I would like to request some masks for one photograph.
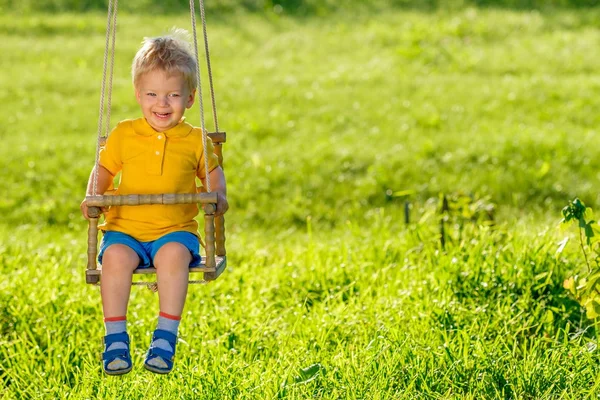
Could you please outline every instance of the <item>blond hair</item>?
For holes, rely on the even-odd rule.
[[[172,29],[170,33],[163,36],[152,38],[144,38],[142,46],[135,55],[132,65],[132,75],[134,87],[137,87],[140,77],[146,73],[156,70],[161,70],[170,75],[183,75],[185,81],[190,91],[196,89],[198,83],[197,76],[197,61],[191,49],[188,38],[189,34],[183,29]]]

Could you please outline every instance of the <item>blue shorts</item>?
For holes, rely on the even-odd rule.
[[[190,267],[195,267],[201,264],[201,257],[199,253],[199,241],[197,236],[189,232],[183,231],[173,232],[165,235],[154,241],[146,242],[141,242],[131,236],[121,232],[113,231],[108,231],[104,233],[100,247],[98,258],[99,263],[102,264],[102,259],[104,251],[111,245],[116,244],[126,245],[136,252],[140,260],[139,268],[144,268],[153,267],[153,261],[156,254],[163,245],[170,242],[176,242],[185,246],[190,252],[192,256]]]

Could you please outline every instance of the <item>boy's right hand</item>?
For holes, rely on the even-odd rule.
[[[88,212],[88,208],[86,199],[85,199],[81,202],[80,207],[81,211],[85,219],[90,219]]]
[[[85,219],[91,219],[90,215],[89,214],[89,208],[87,204],[86,199],[85,199],[81,202],[80,207],[81,211]],[[107,208],[103,207],[101,208],[100,209],[101,213],[105,213],[107,210]]]

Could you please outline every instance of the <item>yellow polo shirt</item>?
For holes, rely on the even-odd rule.
[[[114,175],[121,172],[118,188],[114,194],[122,195],[137,194],[189,193],[196,193],[196,177],[205,178],[205,164],[203,147],[202,130],[185,122],[183,117],[178,125],[164,132],[156,132],[144,118],[121,121],[108,137],[105,147],[101,149],[99,163]],[[198,235],[198,224],[194,219],[198,212],[198,206],[194,204],[169,205],[113,206],[105,215],[105,223],[100,226],[103,231],[119,231],[130,235],[140,241],[153,241],[166,234],[177,231],[187,231]],[[207,152],[209,156],[209,172],[219,166],[211,139],[207,138]]]

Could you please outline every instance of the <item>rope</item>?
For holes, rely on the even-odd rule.
[[[139,281],[135,282],[130,283],[135,286],[145,286],[150,290],[153,292],[157,292],[158,290],[158,286],[157,282],[148,282]],[[188,284],[207,284],[210,282],[203,279],[201,280],[190,280],[189,279]],[[101,285],[99,282],[94,285],[100,287]]]
[[[201,280],[191,280],[187,283],[196,284],[207,284],[210,282],[208,281],[207,281],[203,279]]]
[[[156,282],[145,282],[140,281],[136,282],[132,282],[132,285],[141,286],[145,286],[150,290],[153,292],[157,292],[158,290],[158,283]],[[190,280],[189,279],[188,284],[207,284],[208,282],[209,281],[203,280]]]
[[[194,0],[189,0],[190,8],[191,23],[193,31],[194,49],[197,62],[197,75],[198,87],[197,85],[198,94],[201,124],[203,145],[204,149],[205,173],[206,190],[209,194],[211,192],[210,183],[207,147],[207,132],[205,128],[204,111],[200,70],[199,59],[199,55],[197,39],[196,19],[195,15]],[[201,4],[202,0],[200,0]]]
[[[215,132],[219,132],[218,123],[215,95],[213,82],[212,73],[208,40],[207,29],[204,6],[204,0],[199,0],[200,5],[200,9],[203,27],[203,32],[205,48],[207,64],[207,68],[211,98],[213,114],[214,123],[215,127]]]
[[[113,5],[117,0],[109,0],[108,5],[108,13],[106,31],[105,49],[104,53],[103,70],[100,101],[97,134],[97,139],[95,161],[95,172],[93,180],[93,189],[92,194],[97,196],[97,184],[98,178],[99,158],[100,147],[102,136],[102,130],[104,110],[107,74],[108,55],[111,32],[113,28],[111,24],[111,17],[116,21],[116,12],[113,18]],[[114,9],[117,10],[115,5]],[[113,59],[114,57],[114,51],[113,53]]]
[[[112,35],[111,57],[111,61],[109,77],[108,93],[106,122],[105,135],[103,136],[107,137],[110,131],[110,123],[112,104],[113,75],[114,75],[115,50],[116,44],[116,31],[118,8],[118,0],[113,0],[115,1],[113,14]]]

